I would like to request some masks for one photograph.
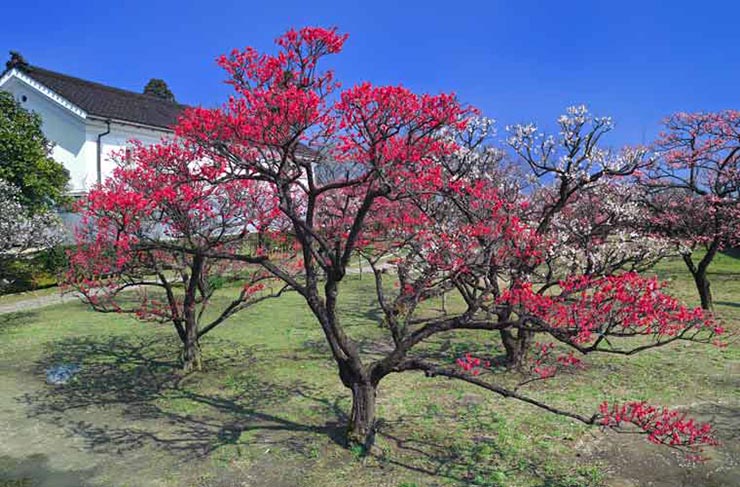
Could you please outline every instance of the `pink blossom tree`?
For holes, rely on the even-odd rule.
[[[150,147],[136,146],[131,160],[121,165],[103,185],[92,190],[82,204],[83,223],[78,232],[76,249],[70,253],[70,267],[66,277],[66,285],[97,311],[133,314],[142,320],[172,324],[182,343],[182,363],[185,371],[201,369],[200,338],[241,310],[270,297],[278,296],[287,288],[270,282],[271,275],[260,266],[243,264],[229,257],[249,246],[256,255],[275,260],[288,259],[291,253],[276,254],[255,237],[279,233],[281,220],[274,195],[260,182],[237,180],[217,185],[208,182],[208,167],[202,165],[202,154],[196,149],[176,141]],[[228,279],[240,282],[242,287],[233,298],[210,319],[204,317],[219,287]]]
[[[365,83],[342,90],[331,72],[320,68],[324,57],[340,52],[347,37],[334,29],[310,28],[289,31],[278,39],[279,52],[265,55],[249,47],[218,59],[236,92],[221,109],[191,109],[177,125],[176,134],[189,147],[197,148],[201,177],[216,187],[260,183],[269,189],[300,255],[300,273],[295,274],[285,262],[247,251],[229,256],[236,261],[258,265],[303,297],[325,336],[340,379],[353,395],[348,428],[348,443],[369,448],[376,428],[376,397],[381,381],[390,374],[417,371],[429,376],[453,378],[587,424],[617,427],[627,422],[637,424],[655,439],[680,447],[712,443],[709,427],[677,421],[658,429],[655,410],[635,403],[607,405],[592,414],[562,410],[529,395],[521,388],[556,375],[544,355],[535,358],[531,376],[514,388],[502,386],[499,370],[473,352],[460,358],[431,354],[427,345],[434,338],[464,336],[474,330],[491,339],[480,344],[485,354],[500,344],[502,329],[548,338],[573,352],[554,361],[569,368],[591,353],[630,354],[682,340],[711,341],[721,330],[703,311],[688,309],[664,293],[659,282],[631,273],[614,276],[579,274],[563,277],[547,293],[533,289],[533,275],[542,264],[551,236],[537,227],[549,226],[565,203],[556,195],[544,205],[537,226],[524,217],[532,198],[488,171],[484,159],[492,154],[477,142],[476,110],[461,104],[453,94],[420,95],[400,86],[375,86]],[[366,354],[338,314],[351,258],[359,253],[372,267],[387,351],[379,357]],[[570,169],[554,168],[567,189],[595,179],[601,168],[572,179]],[[226,255],[218,250],[177,247],[182,253],[220,259]],[[434,313],[426,304],[445,295],[460,305]],[[622,174],[622,166],[608,167],[602,171]],[[597,314],[594,307],[609,311]]]
[[[652,231],[675,244],[694,280],[703,309],[711,309],[713,305],[707,271],[718,251],[740,244],[740,138],[740,111],[727,110],[713,113],[676,113],[664,121],[665,129],[654,144],[660,158],[640,177],[640,181],[649,191],[651,196],[647,200],[647,207],[652,213]],[[705,250],[700,257],[695,253],[698,249]]]

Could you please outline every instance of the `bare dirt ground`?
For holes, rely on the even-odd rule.
[[[733,487],[740,485],[740,403],[705,403],[691,406],[686,410],[699,421],[712,423],[716,429],[721,445],[717,448],[707,452],[707,461],[698,463],[688,461],[683,453],[660,446],[650,444],[639,436],[611,434],[601,437],[591,446],[592,450],[590,456],[603,461],[607,468],[609,486],[618,487]]]

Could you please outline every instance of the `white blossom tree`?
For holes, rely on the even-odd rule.
[[[530,281],[542,295],[569,275],[577,274],[595,278],[627,271],[642,271],[650,267],[666,254],[668,248],[665,243],[644,233],[643,216],[636,202],[635,187],[627,185],[628,177],[648,166],[651,162],[647,149],[640,147],[615,150],[604,144],[603,139],[614,127],[611,117],[595,117],[584,105],[569,107],[557,120],[558,134],[546,134],[533,123],[518,124],[507,127],[507,144],[513,152],[514,160],[510,162],[519,173],[507,168],[508,175],[520,178],[518,183],[526,200],[520,202],[521,218],[536,231],[537,235],[548,243],[548,251],[539,265],[530,269],[518,269],[515,278]],[[517,365],[534,339],[532,333],[521,329],[517,336],[504,329],[508,363]]]
[[[17,259],[22,258],[34,249],[41,249],[58,244],[62,238],[61,224],[57,216],[49,212],[43,212],[33,215],[20,203],[20,190],[6,181],[0,179],[0,292],[13,282],[7,271],[9,263]]]

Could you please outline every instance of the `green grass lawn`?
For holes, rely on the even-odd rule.
[[[28,485],[71,486],[393,486],[555,486],[640,485],[625,483],[618,463],[662,454],[648,444],[616,441],[625,452],[633,450],[635,455],[616,458],[610,444],[614,436],[453,381],[413,373],[391,376],[381,383],[378,401],[380,422],[377,453],[363,458],[342,446],[342,429],[349,406],[349,392],[341,385],[319,328],[298,296],[292,295],[264,303],[238,315],[203,340],[206,371],[182,378],[177,369],[177,344],[171,327],[142,323],[125,316],[93,313],[78,302],[0,316],[0,487],[25,480]],[[740,349],[733,340],[725,349],[685,343],[630,357],[597,357],[579,374],[566,374],[532,387],[531,395],[589,414],[605,399],[644,399],[675,406],[709,404],[730,408],[729,431],[737,427]],[[342,296],[344,322],[369,356],[387,345],[377,320],[371,280],[350,275]],[[740,322],[740,260],[720,255],[710,274],[719,315],[733,331]],[[667,261],[656,269],[676,294],[695,304],[698,299],[681,261]],[[449,346],[451,362],[456,352],[471,348],[493,356],[501,351],[487,347],[484,334],[440,338],[429,347]],[[44,369],[67,361],[83,365],[75,380],[63,386],[50,386],[44,382]]]

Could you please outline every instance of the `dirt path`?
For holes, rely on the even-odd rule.
[[[62,295],[58,293],[31,297],[27,299],[17,300],[7,303],[0,302],[0,314],[12,313],[54,305],[78,300],[77,296],[70,294],[66,295]]]
[[[7,303],[0,302],[0,315],[40,308],[53,305],[76,301],[78,300],[77,295],[73,294],[62,295],[58,292],[30,297],[26,299],[17,299],[12,297],[13,300]],[[362,268],[358,265],[347,267],[347,273],[349,274],[372,277],[372,270],[367,264],[363,264]],[[382,263],[377,266],[381,269],[389,269],[394,266],[389,263]]]

